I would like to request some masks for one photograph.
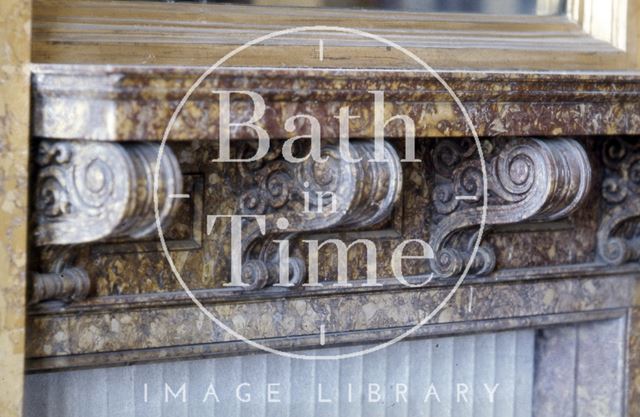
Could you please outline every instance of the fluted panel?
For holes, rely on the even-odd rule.
[[[405,341],[365,356],[339,361],[304,361],[263,354],[213,359],[196,360],[28,375],[26,383],[26,416],[68,417],[107,416],[133,417],[182,416],[213,416],[236,417],[244,416],[377,417],[530,417],[532,413],[534,330]],[[316,353],[324,355],[345,353],[361,347],[324,348]],[[493,402],[489,393],[493,388],[495,393]]]

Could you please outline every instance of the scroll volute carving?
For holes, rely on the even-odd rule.
[[[159,149],[158,145],[149,143],[131,144],[106,143],[86,141],[40,141],[36,156],[35,233],[35,245],[64,245],[84,243],[115,237],[139,238],[155,232],[155,217],[153,207],[153,174]],[[162,220],[167,218],[173,207],[172,194],[179,194],[182,186],[182,179],[177,160],[169,148],[165,147],[160,165],[158,190],[159,214]]]
[[[88,296],[92,285],[90,278],[85,270],[73,266],[75,261],[69,259],[75,245],[119,237],[140,238],[155,232],[155,215],[153,201],[153,175],[159,150],[159,145],[149,143],[125,144],[84,141],[52,141],[44,140],[39,142],[35,158],[36,177],[34,202],[35,244],[39,246],[46,245],[60,245],[53,270],[30,273],[30,304],[51,300],[66,302],[82,300]],[[165,147],[159,168],[158,195],[159,216],[162,222],[170,215],[174,206],[173,194],[180,194],[182,185],[182,177],[176,158],[169,148]]]
[[[604,202],[604,214],[598,232],[598,256],[608,264],[619,265],[626,262],[640,259],[640,145],[629,140],[620,138],[611,138],[604,143],[602,158],[605,170],[602,186],[602,195]]]
[[[525,221],[550,221],[564,217],[572,212],[585,200],[591,184],[591,169],[586,152],[577,141],[570,139],[514,139],[505,141],[484,141],[483,146],[486,165],[488,196],[485,224],[488,230],[491,226],[517,223]],[[482,174],[478,152],[473,142],[446,140],[437,143],[432,153],[433,166],[436,172],[436,184],[433,195],[435,209],[431,231],[431,244],[436,256],[431,266],[437,274],[445,277],[461,273],[470,258],[482,216]],[[487,274],[495,268],[495,252],[485,241],[480,246],[470,272],[476,274]]]
[[[258,162],[244,165],[240,172],[247,189],[240,197],[241,214],[256,215],[265,215],[265,229],[261,230],[255,221],[249,221],[243,231],[243,282],[249,284],[248,289],[255,289],[274,284],[279,279],[278,268],[280,257],[274,240],[291,239],[303,233],[332,229],[345,229],[354,230],[378,224],[387,219],[400,195],[402,186],[402,172],[399,158],[394,148],[388,143],[384,144],[385,162],[369,162],[374,159],[374,144],[370,141],[353,141],[348,145],[351,158],[360,162],[349,162],[342,158],[338,146],[328,145],[322,147],[322,158],[326,158],[326,162],[318,162],[310,158],[300,163],[290,163],[283,159],[277,149]],[[294,286],[300,286],[306,275],[306,261],[294,252],[289,258],[290,283]]]

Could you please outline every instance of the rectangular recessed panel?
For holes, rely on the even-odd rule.
[[[592,417],[596,416],[619,417],[624,415],[625,358],[626,352],[626,333],[627,322],[625,316],[615,319],[595,321],[548,328],[540,330],[536,338],[534,405],[536,417]]]
[[[530,417],[532,413],[533,376],[535,337],[533,329],[497,333],[405,341],[367,355],[338,361],[296,360],[269,354],[136,365],[131,366],[34,374],[26,376],[26,416],[72,417],[101,416],[141,417],[174,416],[309,416],[326,417],[341,416],[420,417]],[[303,351],[307,354],[334,355],[361,350],[363,345]]]

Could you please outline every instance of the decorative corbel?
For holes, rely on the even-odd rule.
[[[483,141],[483,147],[486,164],[488,199],[485,223],[487,227],[517,223],[525,221],[552,221],[566,216],[572,212],[586,199],[591,183],[591,168],[586,152],[578,142],[572,139],[515,139],[506,141]],[[433,193],[434,209],[430,243],[436,255],[432,263],[432,268],[437,275],[445,277],[461,273],[469,259],[475,242],[482,215],[482,173],[477,149],[471,141],[446,140],[437,142],[432,153],[432,163],[437,176]],[[496,257],[492,248],[486,242],[481,244],[470,270],[474,274],[487,274],[495,268]]]
[[[61,248],[61,253],[70,253],[69,246],[116,238],[139,239],[155,232],[155,216],[153,202],[153,176],[160,145],[148,143],[125,144],[87,141],[52,141],[44,140],[39,142],[35,160],[36,179],[34,202],[34,242],[36,246],[53,245],[67,245]],[[44,273],[32,273],[32,302],[54,299],[68,301],[74,301],[87,297],[91,284],[86,272],[65,261],[61,255],[55,270]],[[170,214],[174,205],[173,195],[181,193],[182,177],[177,160],[170,148],[165,146],[159,169],[158,194],[159,217],[163,222]]]
[[[352,141],[348,148],[350,157],[359,162],[349,162],[341,156],[339,147],[332,145],[323,146],[321,153],[324,162],[318,162],[308,157],[304,162],[292,163],[285,160],[278,149],[256,163],[244,164],[240,174],[248,185],[240,197],[240,211],[247,215],[264,215],[265,222],[262,231],[255,221],[248,222],[243,232],[243,258],[242,281],[250,286],[246,289],[255,289],[276,283],[279,279],[280,254],[275,240],[291,240],[294,236],[307,232],[315,232],[330,229],[359,229],[379,224],[387,219],[400,195],[402,186],[402,172],[399,158],[394,148],[388,142],[384,144],[384,161],[374,163],[374,143],[370,141]],[[288,260],[290,276],[289,281],[292,286],[300,286],[306,275],[306,263],[294,253]]]
[[[611,138],[604,143],[602,158],[605,170],[602,186],[602,194],[604,202],[604,215],[598,230],[598,255],[605,262],[612,265],[619,265],[629,261],[635,261],[640,259],[640,145],[634,142],[620,138]]]
[[[160,145],[147,143],[124,144],[86,141],[41,141],[36,156],[35,235],[35,245],[63,245],[85,243],[117,237],[141,238],[155,232],[155,217],[153,207],[153,175]],[[168,217],[174,205],[173,194],[179,194],[182,186],[182,177],[177,161],[170,148],[165,147],[160,165],[158,186],[159,214],[162,221]]]

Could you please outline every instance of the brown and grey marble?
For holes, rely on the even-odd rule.
[[[283,128],[285,120],[294,114],[311,114],[321,121],[322,137],[338,137],[339,130],[336,116],[342,106],[349,105],[351,115],[359,117],[350,123],[350,136],[356,138],[373,137],[373,102],[370,90],[385,90],[385,110],[388,115],[407,114],[415,121],[416,137],[470,137],[470,132],[458,108],[442,85],[426,71],[405,72],[304,69],[226,68],[214,72],[196,89],[176,122],[169,138],[177,140],[211,139],[218,135],[218,100],[210,90],[250,90],[263,95],[266,105],[265,117],[259,122],[274,139],[293,136]],[[464,104],[479,136],[542,136],[640,134],[640,74],[559,73],[555,72],[479,72],[442,72],[442,76]],[[33,70],[33,133],[37,136],[51,138],[113,140],[159,140],[179,100],[206,68],[177,68],[142,66],[108,66],[39,64]],[[253,107],[247,100],[234,100],[231,107],[232,121],[245,121]],[[403,124],[391,123],[385,131],[388,137],[404,136]],[[250,129],[231,129],[232,138],[252,138]]]
[[[243,194],[254,185],[252,176],[247,174],[244,164],[215,163],[211,161],[216,151],[211,141],[170,142],[185,178],[183,188],[191,197],[179,202],[175,215],[170,217],[165,233],[171,255],[186,284],[193,290],[221,288],[230,278],[230,226],[228,221],[220,221],[207,233],[205,220],[207,215],[241,214]],[[522,223],[517,212],[512,215],[513,224],[495,225],[484,234],[484,241],[494,250],[497,270],[586,263],[594,261],[599,207],[597,193],[591,193],[579,208],[568,216],[557,221],[538,221]],[[402,191],[389,219],[380,224],[354,229],[331,229],[299,235],[291,245],[305,252],[307,247],[300,243],[301,239],[338,238],[348,243],[360,238],[368,238],[376,244],[377,276],[381,279],[392,277],[391,254],[402,241],[410,239],[430,240],[431,226],[439,220],[433,202],[435,174],[429,162],[433,144],[424,142],[418,146],[418,156],[424,161],[403,164]],[[175,292],[183,290],[169,269],[156,235],[143,240],[109,239],[75,247],[73,265],[85,269],[94,283],[93,297],[106,297]],[[357,245],[348,251],[348,279],[362,281],[368,272],[364,245]],[[60,256],[60,249],[53,247],[34,248],[32,260],[35,270],[47,272],[53,269]],[[322,281],[334,281],[337,274],[336,250],[329,247],[320,250],[318,275]],[[427,260],[410,260],[404,262],[403,275],[408,276],[427,274],[432,270]],[[601,178],[597,166],[594,170],[594,182]],[[584,146],[593,155],[592,144],[587,140]],[[409,246],[407,253],[416,253],[418,246]],[[497,146],[509,140],[495,139]],[[396,140],[391,142],[401,150]]]
[[[204,225],[207,214],[237,214],[243,184],[247,182],[236,165],[211,163],[216,150],[218,104],[210,89],[254,90],[264,95],[268,109],[261,123],[275,140],[292,136],[284,128],[284,120],[297,113],[311,113],[321,121],[325,143],[338,136],[337,112],[347,102],[356,118],[349,129],[353,138],[373,137],[372,90],[385,90],[388,115],[405,113],[415,118],[418,138],[469,137],[470,132],[445,90],[426,73],[405,74],[389,71],[240,69],[227,67],[205,81],[179,117],[169,142],[185,175],[184,189],[195,197],[180,204],[167,233],[170,251],[187,284],[218,318],[246,336],[277,348],[294,349],[319,345],[319,325],[325,324],[329,345],[377,342],[397,336],[439,303],[453,286],[446,279],[424,288],[410,290],[393,283],[381,289],[353,288],[336,290],[329,285],[336,273],[333,254],[323,253],[320,272],[326,287],[307,291],[268,289],[249,296],[242,292],[220,288],[228,278],[229,249],[223,224],[207,234]],[[629,333],[629,415],[639,414],[640,390],[638,348],[639,297],[637,263],[605,267],[596,256],[598,226],[604,210],[600,192],[592,192],[584,205],[563,220],[540,223],[532,222],[495,227],[484,238],[496,251],[496,272],[486,277],[470,277],[445,307],[418,335],[427,336],[545,326],[599,320],[618,319],[631,310]],[[170,272],[154,238],[138,242],[118,238],[85,245],[76,249],[76,265],[85,269],[96,284],[91,298],[65,306],[44,303],[31,309],[28,318],[27,367],[36,370],[251,352],[249,348],[214,325],[185,295]],[[604,172],[599,158],[604,135],[640,135],[640,74],[618,74],[530,72],[444,72],[443,76],[463,101],[479,134],[494,143],[504,136],[595,136],[579,139],[592,161],[595,189],[600,190]],[[160,139],[173,109],[201,70],[192,68],[37,65],[33,73],[33,134],[40,138],[120,141]],[[379,252],[378,274],[387,285],[390,274],[389,255],[399,240],[410,238],[430,239],[433,174],[421,164],[404,164],[403,193],[388,222],[366,231],[330,231],[326,236],[372,237]],[[576,405],[584,415],[610,415],[612,395],[593,393],[594,384],[584,384]],[[33,251],[29,264],[45,268],[56,261],[57,251],[44,247]],[[350,280],[364,277],[363,247],[349,252]],[[600,370],[595,377],[616,380],[615,366],[578,368],[587,383],[592,369]],[[246,100],[233,101],[232,116],[244,121],[252,107]],[[401,125],[391,124],[385,133],[400,150]],[[407,267],[413,276],[429,273],[428,265],[416,261]],[[598,353],[590,348],[582,352],[586,364],[599,361]],[[423,158],[430,153],[433,142],[421,139],[419,149]],[[597,337],[616,339],[614,349],[620,350],[618,327],[614,333],[604,332]],[[233,130],[233,139],[250,139],[249,130]],[[6,252],[23,260],[24,249],[12,246]],[[9,344],[20,358],[20,342],[12,339]],[[24,174],[23,160],[11,162]],[[21,307],[15,296],[6,305]],[[583,333],[575,338],[587,347]],[[15,232],[6,240],[16,245]],[[19,277],[19,265],[9,271]]]
[[[210,311],[223,322],[245,336],[255,340],[278,341],[291,349],[306,338],[317,344],[320,324],[324,324],[327,332],[327,343],[339,343],[343,334],[350,340],[362,342],[372,329],[393,331],[414,325],[441,302],[451,287],[440,287],[415,290],[384,290],[306,297],[281,297],[265,300],[203,302]],[[30,359],[64,357],[94,353],[123,353],[134,350],[160,350],[174,346],[196,345],[208,345],[214,349],[222,349],[235,339],[213,323],[188,299],[181,302],[153,308],[146,307],[105,310],[30,315],[29,354]],[[584,314],[606,310],[624,309],[631,305],[635,279],[627,274],[602,278],[566,278],[503,283],[468,284],[462,287],[426,327],[438,325],[454,326],[448,330],[454,332],[456,324],[474,321],[506,320],[501,326],[523,326],[531,316],[570,314]]]

